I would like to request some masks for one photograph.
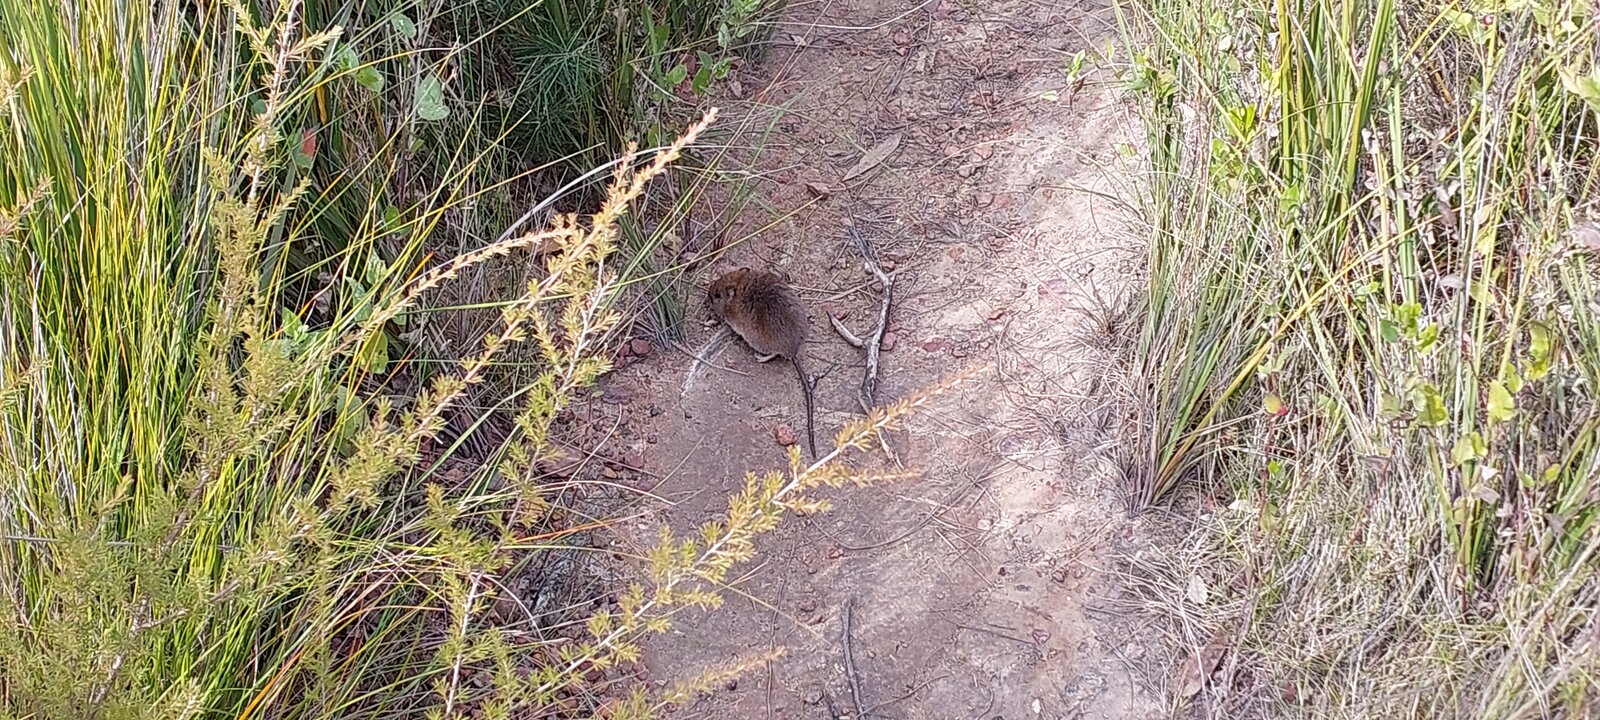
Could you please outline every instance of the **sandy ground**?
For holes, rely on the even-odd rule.
[[[743,265],[787,270],[812,316],[805,361],[817,380],[819,446],[855,415],[865,359],[829,328],[829,312],[858,334],[870,332],[880,300],[847,231],[853,224],[894,272],[896,293],[877,391],[878,403],[893,401],[970,368],[989,368],[925,411],[892,440],[894,461],[878,453],[863,462],[917,469],[920,479],[828,494],[835,511],[789,521],[760,541],[760,554],[716,612],[679,615],[674,630],[647,647],[644,678],[668,684],[782,647],[783,656],[672,712],[674,718],[953,718],[1149,718],[1162,714],[1141,646],[1119,608],[1114,556],[1138,535],[1124,511],[1107,445],[1116,441],[1097,398],[1110,370],[1114,307],[1130,289],[1141,251],[1120,227],[1135,121],[1110,72],[1092,67],[1113,33],[1107,7],[1082,2],[823,0],[793,3],[767,57],[738,71],[723,109],[728,123],[759,116],[777,119],[747,163],[757,204],[740,215],[731,236],[750,236],[708,269],[713,274]],[[759,364],[738,340],[708,347],[720,328],[703,323],[696,295],[685,347],[715,364],[685,388],[691,357],[658,348],[608,379],[608,392],[631,408],[626,445],[658,482],[659,508],[625,530],[642,547],[660,522],[684,531],[719,515],[746,472],[784,467],[779,425],[804,438],[804,406],[792,368],[781,362]],[[848,179],[874,147],[890,151]],[[1086,53],[1085,78],[1070,74],[1077,52]],[[848,608],[852,657],[846,663],[844,634]]]

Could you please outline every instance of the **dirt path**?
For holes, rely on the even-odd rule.
[[[900,462],[922,471],[924,479],[829,495],[838,509],[819,517],[794,519],[761,541],[761,559],[717,613],[680,617],[671,637],[647,649],[650,680],[677,681],[782,646],[786,655],[675,712],[681,718],[831,718],[856,715],[841,642],[846,606],[853,607],[853,656],[862,707],[882,718],[1146,718],[1160,714],[1148,680],[1134,670],[1143,654],[1110,606],[1112,553],[1132,534],[1099,446],[1108,441],[1092,411],[1095,379],[1106,365],[1106,305],[1125,292],[1137,254],[1118,230],[1115,203],[1083,189],[1116,195],[1128,175],[1113,171],[1134,123],[1100,71],[1073,88],[1068,73],[1074,53],[1107,47],[1109,11],[1087,2],[820,0],[793,5],[767,60],[738,77],[754,101],[725,105],[729,118],[782,104],[787,108],[751,171],[773,180],[753,185],[765,211],[745,213],[735,230],[748,233],[793,213],[729,254],[712,273],[745,264],[786,269],[812,311],[809,370],[821,376],[817,391],[819,444],[855,413],[863,360],[828,327],[825,312],[840,311],[857,334],[868,330],[878,304],[845,231],[852,217],[894,268],[898,297],[877,398],[884,403],[986,362],[995,366],[917,418],[894,443]],[[671,503],[655,518],[683,530],[718,516],[745,472],[783,466],[773,428],[783,423],[804,432],[804,407],[790,367],[756,363],[749,349],[733,341],[716,353],[714,369],[683,391],[689,357],[664,350],[620,372],[613,385],[633,406],[658,408],[631,427],[648,470],[667,478],[655,491]],[[842,178],[864,152],[898,133],[899,145],[881,164],[848,181]],[[713,334],[695,315],[687,343],[698,352]],[[831,189],[828,199],[794,214],[812,198],[807,182]]]

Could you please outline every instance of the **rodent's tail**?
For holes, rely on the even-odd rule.
[[[814,407],[813,390],[809,380],[801,367],[798,357],[792,357],[791,360],[801,385],[806,405],[807,432],[808,446],[812,459],[816,460],[818,456],[815,444],[814,433]]]

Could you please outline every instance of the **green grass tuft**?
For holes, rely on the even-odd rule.
[[[1132,495],[1140,507],[1163,501],[1186,479],[1222,480],[1220,508],[1197,522],[1194,553],[1152,573],[1181,584],[1193,575],[1229,591],[1198,609],[1182,592],[1151,591],[1161,608],[1187,617],[1185,642],[1194,648],[1220,641],[1238,652],[1210,681],[1208,701],[1250,716],[1578,717],[1599,712],[1591,636],[1599,599],[1596,477],[1600,478],[1596,242],[1584,229],[1592,220],[1600,85],[1592,84],[1595,21],[1569,3],[1498,6],[1305,0],[1212,7],[1181,0],[1154,0],[1125,8],[1130,41],[1137,51],[1132,78],[1144,104],[1151,175],[1144,213],[1153,234],[1145,322],[1132,362],[1148,379]]]

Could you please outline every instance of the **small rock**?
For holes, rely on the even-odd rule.
[[[800,611],[808,613],[813,612],[817,609],[817,601],[813,598],[804,598],[798,606]]]
[[[950,345],[949,341],[943,338],[929,338],[920,345],[925,352],[934,353],[940,353],[949,349]]]
[[[648,356],[652,350],[651,343],[647,340],[640,338],[635,338],[630,343],[630,351],[635,355],[641,357]]]
[[[1031,637],[1037,644],[1042,645],[1046,644],[1052,635],[1046,630],[1040,629],[1036,629],[1031,632]]]
[[[975,195],[974,200],[975,205],[980,208],[990,206],[994,201],[994,194],[987,192],[980,192]]]
[[[961,260],[965,252],[964,247],[959,246],[955,246],[946,251],[951,260],[957,261]]]
[[[805,186],[808,192],[814,197],[820,200],[825,200],[832,196],[831,189],[819,182],[806,182]]]
[[[787,423],[776,425],[774,432],[775,439],[778,444],[785,447],[795,445],[797,441],[796,435],[793,429]]]
[[[609,466],[604,466],[601,471],[602,476],[608,479],[615,479],[620,476],[616,470]]]
[[[827,556],[830,559],[837,559],[842,557],[842,548],[838,546],[831,546],[828,551]]]
[[[821,690],[814,688],[806,692],[802,699],[805,704],[812,705],[817,705],[821,703],[823,699],[823,694]]]
[[[890,332],[884,334],[881,341],[880,349],[885,352],[891,351],[895,346],[897,342],[897,334]]]
[[[975,154],[981,159],[987,160],[993,156],[994,152],[993,146],[985,144],[987,145],[981,145],[974,149]]]
[[[738,686],[738,682],[736,678],[729,678],[724,685],[724,689],[728,691],[732,691],[736,690]]]
[[[972,164],[964,164],[957,167],[956,172],[959,177],[964,178],[970,178],[976,171],[976,166]]]
[[[835,308],[832,312],[833,317],[841,320],[845,319],[849,316],[850,312],[848,308]]]
[[[1006,576],[1008,573],[1008,569],[1004,566],[1000,566],[997,571],[999,576]]]
[[[987,319],[990,321],[994,321],[998,320],[1006,314],[1008,308],[1002,307],[997,307],[988,314]]]

